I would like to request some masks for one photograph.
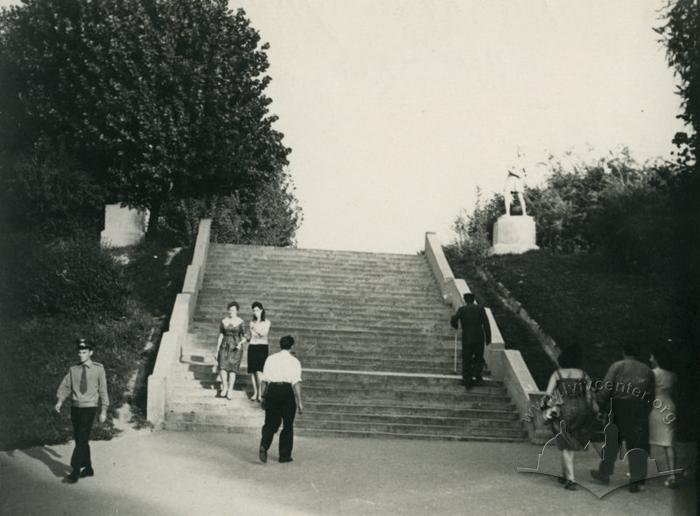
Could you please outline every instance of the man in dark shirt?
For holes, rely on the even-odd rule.
[[[91,361],[93,352],[92,347],[85,339],[79,339],[77,346],[78,355],[80,363],[71,367],[58,388],[55,409],[59,413],[63,403],[69,396],[71,400],[71,420],[74,432],[75,447],[71,459],[72,472],[64,480],[69,483],[75,483],[81,478],[94,476],[94,471],[92,467],[89,440],[93,422],[99,406],[100,407],[99,422],[103,424],[106,420],[109,402],[105,370],[101,363]]]
[[[616,442],[606,442],[603,457],[597,470],[591,470],[591,477],[606,485],[614,471],[615,461],[618,456],[621,443],[625,441],[628,452],[629,469],[631,479],[630,492],[637,492],[644,483],[647,472],[647,459],[649,452],[649,431],[648,420],[655,394],[655,382],[653,373],[650,368],[639,360],[640,350],[638,343],[629,342],[623,346],[623,359],[612,364],[606,374],[598,398],[601,403],[609,401],[612,414],[612,422],[618,429]]]
[[[475,295],[466,292],[463,297],[465,305],[459,308],[451,319],[451,326],[456,329],[461,325],[462,331],[462,373],[464,386],[468,390],[476,383],[480,383],[484,362],[483,356],[484,350],[484,344],[490,343],[491,337],[490,325],[484,308],[475,303]]]

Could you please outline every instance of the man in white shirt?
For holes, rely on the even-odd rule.
[[[281,351],[267,357],[261,377],[261,388],[265,413],[265,422],[263,427],[259,451],[259,457],[262,463],[267,462],[267,452],[277,431],[283,422],[283,427],[279,439],[279,463],[292,462],[293,434],[293,421],[298,407],[299,413],[303,413],[303,405],[301,397],[301,365],[298,359],[291,355],[290,350],[294,344],[294,339],[290,336],[285,336],[280,339]]]

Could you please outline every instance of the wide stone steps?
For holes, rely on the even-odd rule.
[[[512,441],[524,439],[522,424],[503,383],[488,381],[466,392],[454,371],[454,332],[448,324],[452,309],[445,303],[424,256],[412,255],[211,244],[204,278],[187,343],[183,347],[180,367],[168,380],[170,399],[163,428],[184,431],[254,432],[258,434],[265,416],[259,405],[246,399],[253,389],[245,369],[236,378],[233,401],[215,397],[220,384],[212,368],[220,321],[230,300],[241,303],[241,315],[248,319],[251,301],[262,301],[271,322],[270,352],[277,352],[279,336],[290,334],[296,338],[295,352],[302,363],[304,413],[298,415],[294,426],[299,434],[456,440]]]

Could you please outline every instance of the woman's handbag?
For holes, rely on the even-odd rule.
[[[559,419],[561,416],[561,407],[563,403],[563,400],[560,394],[555,392],[553,395],[545,395],[542,399],[540,406],[540,410],[542,411],[543,419],[548,422],[552,422]]]

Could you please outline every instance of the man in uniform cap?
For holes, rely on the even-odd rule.
[[[90,434],[98,406],[100,407],[99,422],[103,424],[106,420],[109,401],[105,370],[102,364],[91,360],[93,352],[92,347],[85,339],[79,339],[77,343],[77,350],[80,363],[71,367],[58,388],[55,409],[59,413],[64,401],[70,396],[71,400],[71,420],[74,432],[75,447],[71,459],[72,472],[65,478],[68,483],[75,483],[80,478],[94,476],[94,471],[92,467],[89,443]]]

